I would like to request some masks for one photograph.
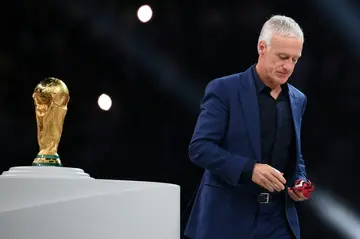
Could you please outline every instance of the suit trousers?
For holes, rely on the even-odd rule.
[[[291,230],[286,217],[285,208],[285,195],[284,197],[276,201],[268,203],[259,203],[258,207],[258,211],[256,216],[254,226],[251,233],[251,239],[297,239]]]

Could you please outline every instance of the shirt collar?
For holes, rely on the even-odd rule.
[[[255,82],[256,89],[258,93],[262,91],[263,89],[267,87],[260,78],[257,72],[256,71],[256,64],[252,66],[253,77]]]

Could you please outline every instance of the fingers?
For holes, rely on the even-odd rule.
[[[303,195],[304,194],[300,192],[295,190],[291,190],[293,191],[294,191],[294,192],[298,197],[299,198],[302,200],[306,200],[307,198]]]
[[[288,193],[291,198],[295,201],[300,201],[300,198],[296,195],[298,194],[294,194],[296,193],[289,187],[288,189]]]
[[[270,182],[266,183],[260,183],[261,186],[266,189],[270,192],[274,192],[274,187],[273,185],[272,187]]]
[[[275,178],[276,176],[276,179],[280,181],[282,184],[286,184],[286,180],[283,176],[283,173],[280,172],[274,168],[270,167],[274,170],[271,170],[270,172]]]
[[[292,190],[289,186],[288,188],[288,192],[291,198],[295,201],[301,201],[306,200],[306,197],[300,192],[296,192],[298,191]]]
[[[286,180],[283,176],[283,173],[282,173],[276,169],[270,166],[267,167],[269,167],[269,171],[264,175],[272,184],[275,190],[280,191],[285,189],[284,183],[285,184],[286,184]]]
[[[267,180],[267,182],[264,182],[269,186],[270,186],[276,190],[276,191],[280,191],[285,189],[285,188],[281,181],[279,180],[274,176],[270,173],[265,174],[264,176]]]
[[[286,182],[285,177],[284,179],[283,174],[274,168],[266,164],[255,164],[255,165],[252,177],[252,181],[266,189],[270,192],[274,192],[275,190],[279,192],[286,189],[284,185]]]
[[[264,177],[260,177],[259,181],[256,183],[266,189],[270,192],[274,192],[274,187],[275,187],[268,179]]]

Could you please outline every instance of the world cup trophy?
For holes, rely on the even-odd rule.
[[[67,111],[67,105],[70,98],[68,89],[65,83],[59,79],[52,77],[47,77],[36,86],[32,96],[34,100],[35,109],[37,126],[37,133],[39,148],[39,152],[31,165],[36,166],[56,166],[63,167],[59,156],[57,152],[63,129],[64,122]]]

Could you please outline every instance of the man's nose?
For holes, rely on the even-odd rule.
[[[293,62],[287,62],[283,64],[283,69],[287,71],[287,72],[291,72],[293,70],[294,66]]]

